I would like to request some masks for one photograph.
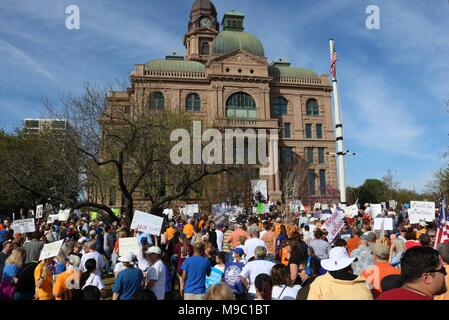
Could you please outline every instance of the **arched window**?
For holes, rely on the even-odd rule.
[[[195,93],[191,93],[186,97],[186,101],[185,108],[186,111],[197,112],[201,110],[201,100],[199,95]]]
[[[227,99],[226,104],[226,113],[227,117],[246,118],[256,118],[257,114],[256,108],[256,104],[252,96],[244,92],[238,92],[233,94]]]
[[[306,103],[306,115],[311,116],[318,116],[319,114],[319,107],[318,103],[316,99],[308,99]]]
[[[201,48],[201,54],[204,55],[209,55],[209,43],[207,42],[203,42]]]
[[[162,92],[152,92],[150,96],[150,109],[155,110],[160,110],[164,109],[164,103],[165,105],[164,96]]]
[[[278,97],[276,97],[273,103],[272,110],[273,116],[278,116],[287,115],[288,107],[288,102],[284,97],[280,96]]]

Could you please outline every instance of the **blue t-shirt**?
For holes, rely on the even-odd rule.
[[[115,281],[113,286],[112,291],[119,294],[119,300],[133,300],[135,296],[139,291],[141,287],[141,283],[143,278],[142,271],[137,268],[127,268],[119,273]]]
[[[56,263],[56,267],[55,274],[57,275],[67,270],[66,269],[66,268],[64,263]]]
[[[1,230],[0,231],[0,242],[4,242],[6,240],[7,232],[8,234],[7,230],[3,229]]]
[[[13,283],[13,277],[17,277],[20,272],[20,270],[16,265],[12,264],[7,264],[4,266],[3,273],[3,279],[5,279],[9,281],[11,283]]]
[[[241,280],[240,275],[242,271],[244,266],[244,262],[230,262],[225,264],[224,281],[230,288],[234,294],[240,294],[244,293],[244,286]]]
[[[184,291],[185,293],[196,294],[204,294],[206,291],[205,281],[206,277],[211,271],[211,266],[209,261],[205,257],[199,256],[192,256],[184,261],[182,265],[181,264],[181,269],[187,273],[187,276]]]

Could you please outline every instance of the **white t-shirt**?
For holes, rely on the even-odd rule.
[[[152,291],[156,296],[158,300],[164,300],[165,294],[165,268],[163,263],[160,259],[157,262],[152,265],[148,268],[147,273],[146,281],[153,280],[157,280],[151,289]]]
[[[138,266],[141,271],[144,272],[150,267],[150,264],[148,260],[144,257],[142,253],[141,253],[137,255]]]
[[[105,264],[104,259],[102,255],[95,251],[96,252],[89,252],[83,255],[81,259],[79,271],[83,272],[86,270],[85,267],[85,262],[90,259],[95,259],[96,261],[96,267],[95,274],[101,277],[101,271]]]
[[[271,275],[271,270],[275,264],[274,263],[267,260],[254,260],[245,265],[240,275],[241,276],[249,280],[250,286],[248,292],[254,294],[256,294],[255,284],[255,280],[258,275],[264,273],[270,275]]]
[[[280,285],[277,285],[272,287],[272,300],[296,300],[296,297],[298,292],[301,288],[301,286],[297,285],[290,287],[284,285],[278,286]]]
[[[122,262],[118,262],[115,266],[114,269],[114,273],[117,273],[122,271],[126,268],[125,267]]]
[[[267,231],[268,230],[264,230],[260,232],[259,235],[259,239],[262,239],[263,236]]]
[[[86,281],[86,282],[82,289],[83,289],[87,286],[93,286],[97,287],[100,291],[105,287],[100,277],[97,275],[93,273],[92,273]]]
[[[245,262],[246,264],[250,258],[254,257],[254,252],[257,246],[262,246],[265,248],[267,248],[265,243],[263,240],[256,238],[250,238],[245,241],[244,248],[244,253],[246,254],[245,258]]]
[[[224,235],[222,231],[217,229],[216,231],[215,229],[216,235],[216,239],[218,248],[217,248],[219,252],[222,252],[223,250],[223,241]]]

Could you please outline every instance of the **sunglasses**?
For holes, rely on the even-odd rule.
[[[447,274],[447,272],[445,268],[443,267],[440,269],[436,269],[428,271],[427,273],[435,272],[442,273],[445,277]]]

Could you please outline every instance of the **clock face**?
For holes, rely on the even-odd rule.
[[[212,24],[210,19],[208,18],[202,18],[200,21],[201,28],[202,27],[206,27],[210,28]]]

